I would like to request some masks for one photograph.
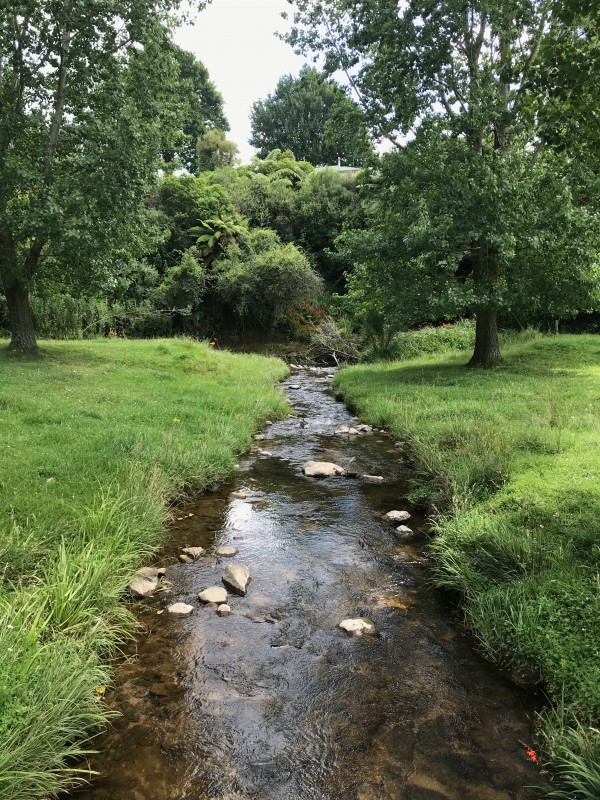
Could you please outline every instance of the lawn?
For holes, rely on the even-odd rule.
[[[465,353],[441,353],[403,362],[370,364],[341,370],[334,384],[365,421],[389,429],[403,443],[416,471],[412,499],[431,508],[436,534],[431,545],[433,580],[461,598],[467,622],[484,654],[512,672],[519,682],[543,684],[553,703],[540,728],[547,756],[554,769],[554,798],[600,798],[600,735],[596,729],[600,719],[600,338],[593,336],[532,337],[529,333],[523,341],[514,340],[504,348],[504,363],[494,370],[465,369]]]
[[[42,356],[28,360],[1,350],[0,416],[2,445],[0,449],[0,707],[0,796],[5,800],[32,800],[47,796],[78,781],[77,759],[90,745],[86,740],[107,718],[98,688],[110,681],[110,664],[133,627],[133,619],[122,597],[134,571],[155,552],[164,539],[170,502],[224,480],[233,470],[236,453],[250,446],[253,432],[267,420],[288,413],[285,397],[273,385],[288,373],[282,361],[220,352],[189,340],[96,340],[75,342],[42,342]]]

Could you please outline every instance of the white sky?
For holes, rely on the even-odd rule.
[[[213,0],[212,4],[196,16],[194,24],[177,30],[174,39],[181,47],[194,53],[207,67],[211,79],[223,96],[225,112],[232,128],[226,136],[237,144],[243,162],[247,163],[255,151],[248,143],[250,132],[250,113],[253,102],[273,92],[280,76],[289,73],[296,75],[307,60],[295,55],[291,47],[277,38],[275,32],[284,32],[288,24],[280,15],[282,11],[293,11],[293,7],[284,0]]]

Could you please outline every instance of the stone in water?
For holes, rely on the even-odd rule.
[[[222,580],[226,587],[236,594],[245,595],[250,578],[250,572],[247,566],[242,564],[230,564],[226,569],[222,576]]]
[[[195,560],[204,554],[205,550],[203,547],[195,546],[191,546],[182,549],[182,553],[186,555]]]
[[[220,616],[222,617],[227,616],[231,614],[231,609],[229,605],[227,604],[222,604],[217,607],[216,613]]]
[[[192,613],[194,609],[193,606],[180,602],[178,602],[168,607],[167,610],[169,613],[177,615],[188,615]]]
[[[202,603],[213,603],[222,604],[227,601],[227,592],[223,587],[209,587],[199,593],[198,598]]]
[[[360,636],[366,633],[371,634],[375,633],[376,629],[374,624],[372,621],[365,618],[351,618],[342,621],[339,625],[339,627],[347,632],[354,634],[352,635]]]
[[[383,519],[391,523],[401,523],[411,518],[411,514],[404,510],[394,510],[384,514]]]
[[[239,553],[237,549],[231,546],[226,546],[226,545],[218,548],[216,552],[217,556],[226,557],[232,557]]]
[[[309,461],[304,464],[303,469],[305,475],[311,477],[330,477],[345,474],[345,469],[337,464],[330,462],[325,462]]]

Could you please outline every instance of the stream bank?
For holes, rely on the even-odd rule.
[[[424,520],[413,512],[409,524],[416,536],[406,542],[381,515],[401,507],[409,475],[392,440],[379,433],[351,436],[334,433],[338,428],[355,424],[352,416],[329,394],[330,370],[301,370],[282,385],[299,416],[269,425],[255,451],[242,460],[234,485],[202,497],[181,513],[164,556],[170,590],[140,604],[139,617],[146,629],[133,655],[121,668],[106,702],[122,715],[96,743],[101,753],[91,759],[91,767],[101,773],[91,788],[72,794],[78,800],[379,800],[523,800],[531,796],[523,787],[537,780],[536,768],[528,761],[523,743],[531,742],[533,709],[530,696],[514,687],[473,652],[471,644],[426,583]],[[197,601],[197,593],[219,583],[227,563],[247,563],[253,576],[246,597],[230,596],[232,615],[223,618]],[[381,484],[341,476],[318,481],[303,475],[303,464],[310,460],[335,462],[352,472],[384,476]],[[347,617],[365,617],[374,621],[378,635],[353,638],[338,628]],[[205,546],[207,554],[191,564],[173,563],[184,546]],[[165,609],[178,600],[194,606],[194,612],[185,619],[170,616]],[[217,547],[228,544],[240,551],[233,559],[216,557]]]

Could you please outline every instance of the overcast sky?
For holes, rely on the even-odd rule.
[[[241,159],[246,164],[255,151],[248,143],[250,132],[249,115],[253,102],[274,91],[279,76],[289,73],[297,75],[306,59],[295,55],[291,47],[277,38],[274,33],[285,31],[287,23],[280,17],[281,11],[289,11],[293,8],[284,0],[213,0],[212,4],[196,16],[195,24],[177,30],[174,38],[181,47],[194,53],[208,68],[211,78],[225,100],[225,113],[232,127],[227,136],[239,146]]]

